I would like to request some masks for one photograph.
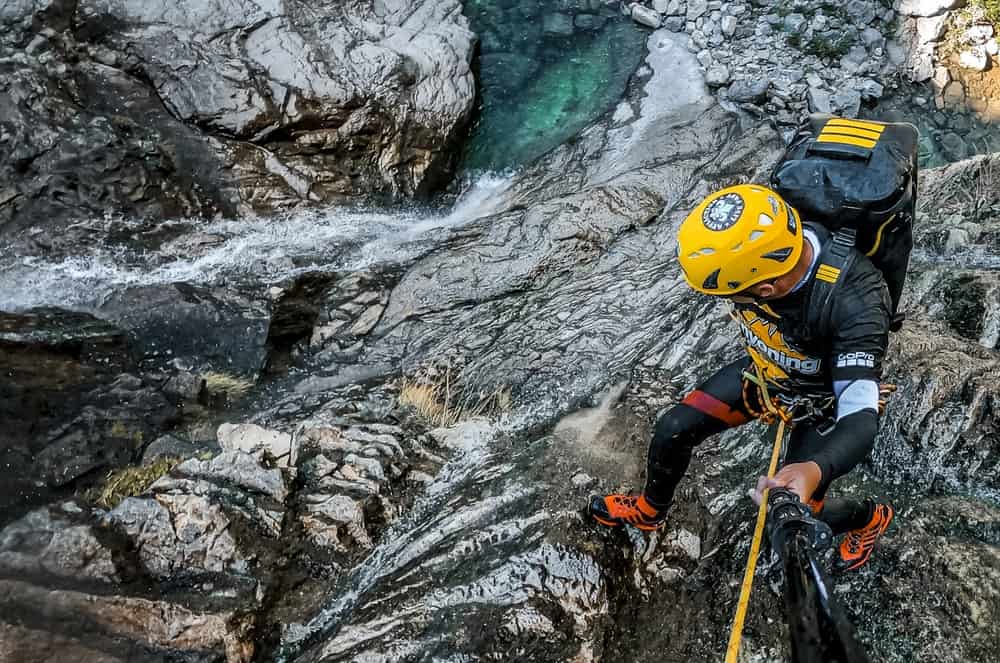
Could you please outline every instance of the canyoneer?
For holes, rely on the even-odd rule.
[[[814,115],[796,136],[772,175],[770,187],[753,184],[733,186],[708,195],[682,222],[677,237],[678,260],[687,284],[698,292],[729,300],[747,355],[723,367],[658,419],[649,449],[645,487],[639,495],[614,494],[590,497],[589,512],[597,522],[609,526],[631,525],[647,531],[663,526],[676,488],[687,469],[694,447],[710,436],[759,418],[772,421],[779,417],[792,425],[782,467],[771,480],[761,476],[756,488],[757,500],[765,487],[787,487],[837,534],[846,534],[839,546],[840,567],[853,570],[865,564],[894,517],[892,505],[869,498],[826,497],[831,484],[866,459],[874,445],[885,388],[880,385],[889,332],[902,322],[897,311],[910,250],[916,193],[916,131],[911,125],[869,122]]]

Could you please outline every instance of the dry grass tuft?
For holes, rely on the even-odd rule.
[[[182,458],[172,457],[165,457],[157,460],[149,465],[125,468],[110,472],[104,483],[94,488],[88,496],[94,502],[106,509],[113,509],[126,498],[141,495],[157,480],[169,472],[181,462]]]
[[[254,383],[250,380],[224,373],[216,372],[207,372],[201,375],[205,382],[205,387],[210,397],[222,397],[230,403],[237,402],[246,396],[254,387]]]
[[[512,402],[509,387],[500,387],[488,394],[471,394],[455,388],[449,367],[437,380],[409,378],[404,380],[398,399],[399,404],[414,408],[418,416],[430,425],[444,427],[451,426],[461,421],[477,417],[498,418],[510,410]]]

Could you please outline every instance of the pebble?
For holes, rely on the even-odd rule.
[[[706,74],[706,81],[708,85],[718,87],[727,84],[730,79],[730,73],[728,68],[724,65],[719,64],[710,68]]]

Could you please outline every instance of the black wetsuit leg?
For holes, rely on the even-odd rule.
[[[693,449],[707,438],[724,430],[747,423],[752,420],[743,403],[743,373],[751,360],[747,357],[730,363],[685,397],[682,402],[669,410],[658,419],[648,453],[647,477],[644,493],[647,501],[664,510],[671,504],[676,487],[688,469]]]

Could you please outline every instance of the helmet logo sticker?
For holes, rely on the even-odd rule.
[[[712,201],[705,209],[702,215],[702,222],[705,227],[714,231],[722,231],[734,226],[741,216],[745,207],[745,203],[742,197],[736,193],[728,193]]]

